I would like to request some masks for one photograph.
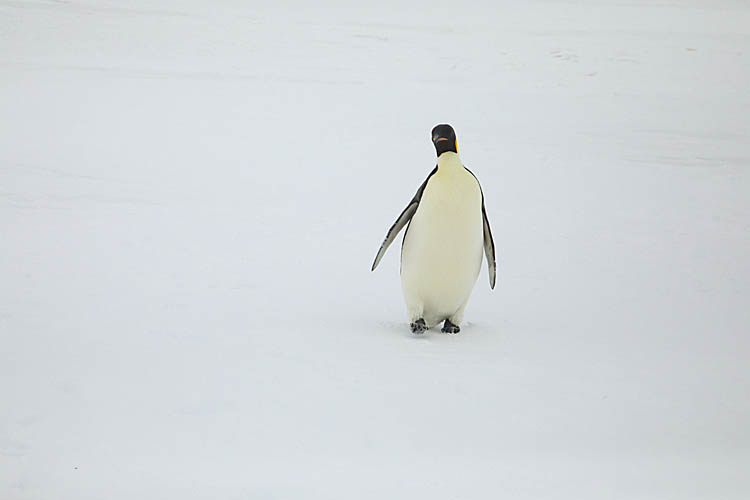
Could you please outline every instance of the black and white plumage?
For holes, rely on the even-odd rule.
[[[484,196],[477,178],[462,163],[458,155],[455,134],[450,125],[438,125],[433,130],[432,138],[438,155],[438,163],[391,227],[376,256],[372,268],[376,268],[385,252],[403,228],[408,225],[402,245],[401,260],[401,281],[412,331],[419,333],[445,320],[443,332],[458,333],[464,310],[481,267],[482,253],[484,253],[488,266],[490,285],[494,290],[496,278],[495,246],[484,203]]]

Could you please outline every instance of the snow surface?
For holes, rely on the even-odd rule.
[[[750,5],[741,1],[490,2],[469,7],[455,2],[373,2],[369,5],[275,2],[260,6],[238,1],[0,1],[0,499],[475,499],[750,499]],[[429,130],[443,121],[456,127],[463,160],[481,179],[499,253],[498,287],[491,293],[483,267],[459,336],[409,334],[398,278],[398,249],[392,248],[374,274],[368,269],[386,231],[435,163]]]

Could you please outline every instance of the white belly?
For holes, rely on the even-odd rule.
[[[429,328],[463,310],[478,276],[481,266],[483,247],[483,225],[481,209],[481,191],[475,178],[461,166],[461,168],[440,168],[430,179],[404,239],[401,260],[401,282],[411,321],[423,317]]]

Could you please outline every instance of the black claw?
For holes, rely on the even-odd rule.
[[[446,319],[443,327],[441,330],[443,333],[456,334],[460,332],[460,327],[454,324],[447,319]]]
[[[427,328],[424,319],[421,318],[416,321],[410,324],[410,326],[412,333],[418,334],[422,334]]]

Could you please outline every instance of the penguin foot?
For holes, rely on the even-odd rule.
[[[443,333],[456,334],[460,332],[460,327],[452,323],[450,320],[446,319],[443,327],[441,330]]]
[[[425,323],[424,319],[421,318],[410,324],[410,326],[412,333],[417,334],[423,334],[426,329],[427,331],[427,327]]]

